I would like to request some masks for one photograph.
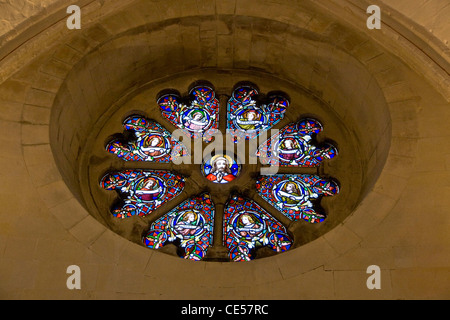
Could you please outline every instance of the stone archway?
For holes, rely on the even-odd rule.
[[[388,42],[404,29],[393,24],[381,35],[374,36],[355,26],[355,20],[365,14],[356,10],[349,20],[345,8],[348,2],[335,4],[339,10],[332,13],[309,3],[294,10],[287,5],[265,3],[257,8],[251,3],[237,6],[234,1],[208,6],[183,7],[172,10],[164,4],[147,5],[140,0],[107,5],[99,11],[100,3],[94,2],[85,6],[87,12],[86,27],[81,34],[71,35],[56,22],[64,20],[63,4],[48,11],[56,12],[35,23],[30,20],[3,55],[1,91],[6,120],[4,128],[11,151],[5,159],[5,168],[15,168],[15,174],[7,173],[6,180],[13,189],[26,184],[24,191],[48,221],[56,217],[73,241],[74,252],[82,252],[82,266],[94,271],[95,284],[90,291],[96,298],[107,292],[139,293],[149,297],[175,297],[166,287],[165,280],[180,268],[202,278],[183,285],[194,288],[193,296],[242,297],[262,297],[271,289],[271,297],[285,297],[288,292],[299,297],[352,297],[345,289],[365,277],[364,266],[374,258],[388,274],[388,290],[380,294],[384,297],[395,298],[409,296],[402,288],[408,273],[415,275],[449,267],[439,258],[433,257],[434,264],[428,264],[417,258],[427,256],[424,249],[446,240],[445,232],[437,228],[436,239],[428,224],[420,227],[406,217],[411,212],[416,219],[424,208],[413,198],[421,194],[420,185],[434,182],[443,188],[448,171],[445,162],[429,146],[448,148],[442,138],[449,134],[443,129],[430,130],[426,121],[442,123],[448,104],[429,83],[447,83],[438,76],[432,81],[419,77],[416,72],[427,68],[416,62],[423,61],[432,66],[419,52],[405,53],[410,44]],[[195,80],[198,74],[216,69],[223,71],[229,84],[235,81],[233,70],[245,71],[251,74],[270,74],[304,90],[318,101],[332,107],[338,116],[351,125],[354,136],[362,138],[360,159],[366,183],[359,198],[361,202],[348,217],[329,232],[306,245],[280,256],[253,262],[249,266],[202,263],[195,265],[140,247],[118,236],[94,219],[82,205],[85,191],[80,183],[81,170],[79,160],[88,139],[88,133],[120,99],[146,84],[183,72]],[[408,231],[426,232],[432,241],[420,236],[426,245],[417,244],[409,238]],[[426,193],[435,211],[447,208],[428,188]],[[277,10],[277,17],[270,19],[264,17],[266,10]],[[396,222],[403,228],[393,236],[390,224]],[[310,284],[301,289],[292,289],[292,282]],[[107,283],[105,273],[118,280],[116,284]],[[431,173],[422,169],[431,162],[435,164]],[[11,164],[11,158],[23,165],[20,170]],[[11,249],[14,244],[5,244],[6,259]],[[146,288],[150,283],[158,293],[149,293]],[[36,246],[49,238],[42,233]],[[371,297],[378,295],[362,290],[362,294]],[[128,287],[124,282],[145,283]],[[54,250],[64,251],[66,247],[62,244]],[[389,19],[401,24],[396,15]],[[116,266],[130,271],[123,274]],[[300,100],[299,109],[307,100]],[[28,210],[32,204],[22,204]],[[374,236],[379,231],[385,237]],[[71,259],[66,255],[61,263]],[[247,283],[250,274],[252,286]]]

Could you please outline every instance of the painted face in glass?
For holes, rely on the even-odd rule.
[[[266,125],[266,119],[261,112],[261,110],[251,109],[247,110],[242,111],[244,112],[238,113],[238,115],[235,121],[236,126],[240,129],[249,133],[259,129],[265,125]]]
[[[226,155],[217,155],[204,162],[202,166],[202,170],[204,175],[206,179],[214,183],[225,184],[231,182],[236,179],[239,174],[240,170],[240,166],[230,157]]]
[[[210,121],[210,117],[209,113],[205,110],[195,110],[193,111],[188,111],[182,120],[184,127],[188,130],[194,132],[203,132],[208,126],[209,128]]]
[[[164,196],[165,189],[162,181],[161,181],[155,177],[146,178],[139,182],[136,190],[136,194],[141,201],[148,202],[157,201]]]

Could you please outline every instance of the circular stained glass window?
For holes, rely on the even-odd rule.
[[[163,119],[175,129],[170,131],[161,123],[138,114],[129,115],[122,123],[124,132],[117,134],[106,143],[106,151],[126,162],[133,162],[133,168],[110,170],[103,175],[100,182],[101,189],[117,192],[121,200],[111,207],[111,213],[115,219],[128,219],[135,216],[147,217],[165,204],[176,203],[172,208],[153,221],[142,236],[142,243],[149,248],[159,250],[170,244],[176,247],[178,256],[191,260],[207,260],[216,246],[226,248],[226,261],[249,261],[258,257],[258,250],[264,248],[276,254],[293,248],[295,240],[288,230],[287,221],[319,224],[326,220],[327,214],[320,205],[322,197],[332,197],[340,193],[339,183],[331,177],[321,175],[318,169],[322,163],[338,156],[338,149],[331,143],[318,144],[315,137],[324,130],[322,123],[313,117],[304,117],[273,130],[289,111],[290,100],[283,92],[273,92],[262,95],[256,85],[247,83],[237,85],[230,92],[225,106],[219,99],[212,84],[194,85],[185,98],[177,93],[161,93],[156,101]],[[199,192],[180,202],[176,202],[191,180],[199,186]],[[239,156],[240,145],[257,144],[253,154],[249,155],[247,149]],[[251,190],[255,196],[239,192],[239,186],[244,183],[252,185]],[[275,210],[285,218],[284,223],[274,216],[268,209]],[[170,164],[173,170],[161,169],[160,164]],[[176,169],[179,164],[183,165],[184,171],[178,173]],[[202,153],[202,157],[193,156],[193,152]],[[220,246],[216,243],[220,232]],[[224,145],[233,150],[223,150]],[[219,117],[226,114],[225,120]],[[259,165],[255,166],[255,158]]]

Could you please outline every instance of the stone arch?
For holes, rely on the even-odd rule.
[[[354,65],[355,70],[367,71],[366,92],[377,92],[373,97],[369,95],[358,104],[362,110],[371,102],[380,101],[386,104],[391,127],[379,129],[388,136],[389,145],[385,142],[373,146],[367,152],[367,171],[379,172],[380,176],[373,186],[368,186],[361,203],[352,214],[340,225],[316,240],[291,252],[278,256],[272,262],[264,259],[249,266],[210,265],[202,263],[198,266],[182,265],[186,270],[196,273],[206,270],[208,274],[201,284],[206,286],[213,275],[238,274],[230,284],[228,277],[223,276],[216,279],[216,287],[231,285],[237,291],[244,289],[242,296],[247,297],[252,296],[242,284],[246,278],[241,274],[248,273],[260,288],[269,287],[275,283],[285,286],[286,280],[301,279],[303,274],[310,274],[358,249],[373,229],[378,227],[382,221],[393,214],[393,210],[403,195],[408,182],[412,179],[417,161],[424,161],[417,151],[420,146],[419,138],[424,136],[423,117],[419,93],[414,92],[421,80],[412,77],[412,71],[389,52],[395,46],[391,43],[386,50],[360,33],[344,33],[331,47],[326,45],[312,46],[311,50],[317,50],[316,59],[303,64],[299,62],[298,69],[309,70],[300,74],[293,75],[291,80],[299,76],[304,87],[319,100],[334,106],[341,106],[340,113],[344,118],[352,116],[345,109],[340,90],[321,91],[329,81],[339,84],[340,78],[333,79],[336,70],[340,69],[339,64],[355,59],[359,62]],[[157,282],[151,274],[161,272],[163,278],[168,271],[163,270],[166,265],[180,266],[181,261],[130,244],[107,229],[91,217],[72,192],[74,185],[68,187],[60,172],[72,172],[76,169],[60,159],[56,161],[51,151],[52,138],[50,134],[51,108],[56,104],[65,104],[59,93],[62,87],[67,91],[74,90],[73,83],[66,82],[67,76],[88,51],[93,50],[115,33],[120,34],[124,25],[141,22],[149,10],[139,15],[138,9],[122,4],[131,15],[121,16],[120,9],[111,9],[110,13],[115,13],[101,22],[94,9],[89,17],[92,21],[92,25],[83,36],[71,38],[67,46],[67,40],[50,32],[58,44],[12,76],[10,66],[6,67],[1,74],[6,81],[2,84],[5,99],[21,106],[22,112],[18,115],[10,114],[11,119],[20,118],[20,123],[12,125],[11,132],[18,132],[20,148],[27,171],[27,177],[40,197],[46,209],[56,217],[67,231],[89,251],[115,264],[123,265],[140,275],[144,274]],[[330,39],[344,30],[341,25],[327,23],[327,19],[317,13],[302,20],[293,14],[283,19],[285,24],[275,21],[270,25],[274,28],[284,26],[283,32],[291,37],[290,28],[302,27],[309,30],[302,33],[309,36],[309,45],[326,34]],[[219,24],[214,27],[216,44],[223,40],[224,46],[217,46],[217,66],[229,70],[231,62],[227,60],[227,37],[226,23]],[[272,58],[251,56],[231,61],[241,68],[264,70],[272,73],[283,72],[266,67],[265,62]],[[256,34],[252,46],[262,51],[274,45],[262,34]],[[58,137],[68,142],[71,150],[66,153],[75,155],[83,143],[76,143],[76,133]],[[236,21],[248,15],[254,22],[261,15],[250,6],[238,9],[244,12]],[[28,53],[18,48],[14,54],[21,56],[16,65],[29,59]],[[222,6],[225,22],[234,12],[231,7]],[[189,15],[186,11],[169,13],[178,21]],[[123,254],[133,257],[136,265],[124,263]],[[112,50],[117,45],[127,47],[127,42],[121,43],[118,36]],[[243,39],[234,39],[236,47],[247,40],[243,34]],[[210,8],[201,8],[207,17],[213,14]],[[263,270],[268,270],[269,276],[263,279],[259,277]],[[217,67],[206,58],[207,63],[201,67]],[[357,84],[359,78],[344,78]],[[36,38],[45,39],[45,34],[37,34]],[[332,58],[327,53],[328,49],[334,50]],[[131,81],[128,88],[137,85]],[[367,212],[371,213],[371,219],[367,219]],[[306,262],[299,267],[298,261]],[[388,31],[395,35],[395,29]],[[11,58],[5,55],[5,61]],[[286,52],[285,59],[290,59]],[[357,97],[359,92],[352,92]],[[53,137],[59,133],[52,132]],[[292,51],[296,48],[293,42]]]

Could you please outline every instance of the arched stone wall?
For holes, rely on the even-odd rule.
[[[57,23],[10,52],[4,53],[0,73],[3,81],[0,86],[2,143],[9,152],[2,155],[2,175],[8,188],[2,192],[5,202],[1,232],[2,272],[12,276],[1,283],[0,295],[7,297],[164,298],[331,298],[428,298],[448,296],[444,281],[423,279],[443,279],[448,271],[448,255],[442,254],[448,244],[448,205],[444,194],[448,173],[448,131],[444,121],[448,116],[448,101],[438,93],[442,90],[416,73],[419,52],[410,52],[412,58],[408,60],[403,49],[393,50],[395,43],[385,43],[387,36],[375,36],[378,43],[373,42],[372,35],[354,24],[354,20],[344,21],[345,6],[333,14],[308,3],[293,10],[288,4],[273,5],[259,1],[257,7],[250,1],[245,4],[227,1],[203,5],[195,1],[178,7],[166,2],[123,1],[105,4],[102,11],[96,1],[87,6],[86,28],[74,36]],[[368,146],[364,160],[369,175],[380,176],[374,186],[368,189],[360,205],[341,225],[311,243],[281,255],[245,264],[190,263],[137,246],[110,231],[91,217],[76,197],[77,157],[83,145],[83,135],[67,128],[59,128],[51,123],[74,123],[88,126],[101,112],[100,106],[108,108],[126,93],[151,80],[145,72],[153,72],[161,77],[186,70],[216,67],[226,69],[243,69],[267,72],[301,85],[327,104],[335,108],[342,118],[355,123],[363,116],[370,122],[374,105],[386,104],[391,124],[370,128],[370,132],[381,137]],[[113,69],[105,58],[136,44],[133,33],[120,37],[127,29],[148,31],[150,43],[165,42],[166,51],[158,52],[158,46],[142,48],[158,55],[158,61],[179,62],[184,67],[159,70],[138,56],[146,51],[127,56],[130,62]],[[66,267],[72,264],[79,264],[83,271],[83,291],[70,293],[65,287]],[[365,287],[366,267],[377,263],[382,269],[383,291],[370,291]],[[181,52],[171,50],[177,43],[194,55],[184,62]],[[120,67],[137,72],[125,82],[117,81],[122,74]],[[62,111],[64,105],[93,106],[83,109]],[[267,24],[259,23],[267,12],[273,13]],[[56,15],[64,19],[59,8],[46,22]],[[343,68],[352,68],[352,74],[342,74]],[[91,72],[80,72],[83,67],[92,67]],[[428,212],[431,219],[423,220],[423,212]],[[75,81],[70,81],[73,74],[82,75]],[[196,275],[198,280],[186,278],[186,274]],[[300,38],[308,40],[301,43],[303,51],[298,48]],[[198,39],[198,45],[191,44],[190,38]],[[348,109],[347,99],[356,102]],[[94,60],[83,59],[90,52]],[[388,31],[389,35],[395,34],[395,28]]]

